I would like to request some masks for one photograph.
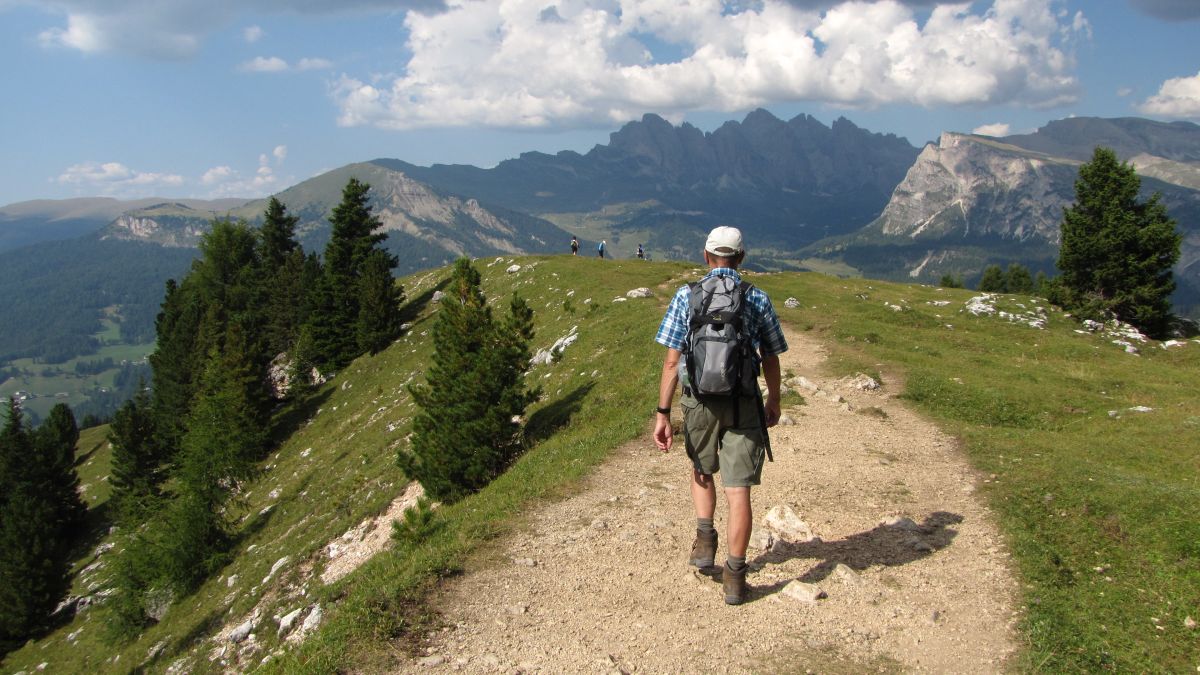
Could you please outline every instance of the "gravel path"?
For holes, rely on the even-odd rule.
[[[804,377],[819,390],[800,389],[808,404],[784,409],[795,424],[771,429],[775,460],[764,469],[763,485],[754,489],[755,533],[750,552],[750,601],[738,607],[725,606],[718,576],[701,574],[686,564],[695,524],[688,493],[690,469],[680,436],[670,454],[659,453],[648,434],[618,450],[575,495],[530,514],[527,531],[501,542],[492,559],[445,585],[437,601],[448,627],[431,637],[426,656],[402,663],[403,672],[605,673],[660,672],[998,672],[1014,648],[1015,586],[1004,545],[991,516],[973,492],[977,478],[952,439],[902,406],[888,387],[866,392],[824,376],[822,348],[808,334],[788,330],[790,351],[781,356],[783,371]],[[788,506],[808,525],[816,540],[793,536],[764,552],[767,510]],[[796,580],[816,585],[828,597],[808,602],[793,594]],[[725,504],[719,496],[716,524],[724,539]]]

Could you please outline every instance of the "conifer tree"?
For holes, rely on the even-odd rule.
[[[1104,320],[1109,312],[1154,336],[1165,335],[1171,319],[1170,295],[1176,287],[1171,268],[1179,258],[1181,238],[1156,192],[1147,202],[1139,202],[1140,181],[1133,166],[1118,160],[1114,150],[1097,147],[1091,160],[1081,166],[1075,186],[1075,203],[1064,210],[1058,263],[1069,306],[1080,317]]]
[[[59,507],[53,500],[45,467],[15,399],[10,397],[5,407],[6,419],[0,434],[0,581],[0,655],[17,647],[35,632],[45,626],[52,611],[66,593],[69,586],[67,555],[70,543],[61,528]]]
[[[502,324],[495,323],[480,287],[480,275],[465,257],[457,261],[433,329],[435,351],[424,386],[413,386],[411,392],[422,410],[415,420],[411,452],[399,451],[398,464],[408,476],[421,482],[432,498],[451,502],[483,487],[507,467],[520,451],[519,424],[515,421],[538,394],[525,388],[523,377],[529,361],[528,341],[532,338],[532,310],[515,296],[510,306],[510,317]]]
[[[1019,263],[1010,263],[1006,271],[1005,285],[1008,293],[1021,294],[1028,294],[1033,292],[1034,288],[1034,281],[1028,269]]]
[[[351,177],[343,191],[342,201],[334,209],[330,217],[332,227],[331,238],[325,249],[323,278],[318,290],[319,296],[311,325],[314,348],[321,364],[337,369],[343,367],[359,354],[358,331],[360,304],[358,296],[360,284],[368,259],[386,237],[384,233],[376,233],[383,223],[373,214],[368,201],[369,185]],[[389,270],[397,265],[396,259],[386,252]]]
[[[978,290],[984,292],[995,292],[1002,293],[1007,291],[1004,273],[999,265],[990,265],[985,270],[979,283]]]
[[[161,310],[156,321],[157,342],[154,352],[148,357],[153,373],[153,404],[147,408],[138,408],[144,414],[152,411],[155,437],[153,444],[148,446],[158,453],[157,462],[166,462],[177,453],[184,432],[190,404],[195,390],[196,368],[202,354],[196,354],[196,339],[205,310],[202,301],[187,283],[183,288],[173,280],[168,280]]]
[[[404,299],[403,288],[397,284],[391,273],[394,262],[386,252],[376,249],[367,256],[359,283],[359,312],[356,324],[356,335],[359,352],[377,353],[390,344],[401,332],[400,306]]]
[[[65,539],[69,541],[78,531],[86,516],[87,508],[79,494],[80,482],[75,468],[76,448],[79,437],[79,431],[70,407],[62,402],[54,406],[45,420],[35,433],[34,439],[39,459],[43,464],[48,483],[46,487],[48,496],[57,507],[59,525]]]
[[[297,248],[287,255],[280,266],[274,270],[274,274],[266,279],[263,299],[265,316],[264,341],[268,355],[273,356],[291,349],[299,336],[300,328],[307,318],[308,303],[305,274],[306,258],[302,249]]]
[[[284,205],[272,196],[264,214],[264,220],[258,234],[259,300],[264,312],[263,340],[267,356],[273,357],[293,347],[306,316],[305,254],[294,234],[299,218],[288,214]]]
[[[300,218],[288,214],[286,208],[275,196],[271,196],[264,214],[264,220],[259,232],[258,256],[263,266],[269,273],[283,265],[285,260],[300,246],[295,238],[295,229]]]
[[[108,439],[112,446],[111,474],[109,481],[112,491],[111,498],[117,521],[124,524],[132,525],[142,521],[160,495],[160,486],[164,477],[161,465],[161,456],[156,445],[154,421],[150,408],[150,400],[143,386],[139,386],[138,392],[117,411],[110,426]]]
[[[207,362],[174,474],[177,496],[167,508],[162,538],[163,575],[173,589],[180,592],[190,591],[221,563],[229,540],[229,526],[225,515],[228,502],[238,484],[253,476],[255,463],[265,445],[265,435],[258,403],[252,393],[254,386],[246,380],[253,367],[239,347],[242,343],[234,326],[225,351],[211,350]]]

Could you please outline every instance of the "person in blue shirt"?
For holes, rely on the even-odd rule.
[[[602,259],[605,257],[606,241],[602,240],[598,245],[597,249],[598,257]]]
[[[685,382],[680,402],[684,412],[683,428],[686,452],[693,465],[690,490],[697,521],[697,530],[689,563],[701,568],[713,567],[718,537],[713,521],[717,496],[712,474],[720,473],[728,509],[727,554],[722,573],[723,590],[727,604],[740,604],[746,599],[746,553],[752,528],[751,487],[759,484],[766,451],[765,428],[776,425],[780,416],[781,381],[779,355],[788,349],[777,315],[766,293],[753,286],[745,296],[745,323],[760,361],[768,392],[761,409],[756,396],[744,396],[734,400],[727,396],[695,397]],[[659,449],[666,452],[672,448],[671,406],[680,373],[680,359],[688,338],[690,288],[685,285],[675,292],[654,340],[668,349],[663,363],[653,436]],[[737,269],[746,256],[741,234],[736,228],[723,226],[713,229],[705,242],[704,257],[709,269],[707,276],[728,276],[741,283]]]

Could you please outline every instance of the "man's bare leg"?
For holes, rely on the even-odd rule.
[[[752,511],[749,487],[733,487],[724,489],[729,509],[727,529],[727,542],[729,555],[741,558],[745,557],[752,528]]]
[[[716,493],[712,475],[704,474],[694,470],[690,486],[696,517],[711,519],[715,516]]]

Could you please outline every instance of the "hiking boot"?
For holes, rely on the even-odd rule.
[[[713,567],[714,563],[714,559],[717,548],[718,538],[716,531],[707,536],[698,531],[696,537],[693,543],[690,555],[689,564],[701,568]]]
[[[731,605],[739,605],[745,600],[747,593],[747,587],[745,579],[748,567],[745,567],[739,571],[734,571],[726,564],[722,571],[722,585],[725,598],[725,603]]]

